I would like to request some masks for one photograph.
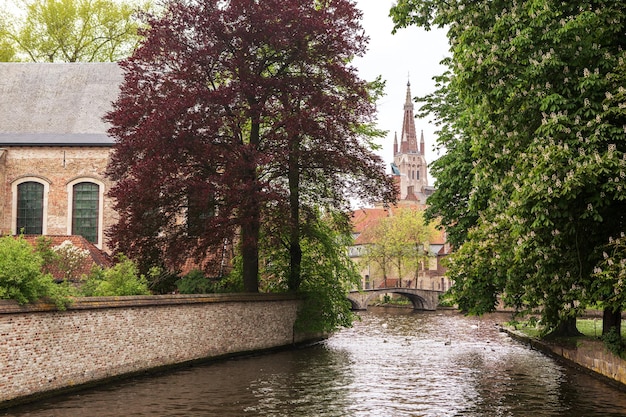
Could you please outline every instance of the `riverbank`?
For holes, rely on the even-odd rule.
[[[59,311],[52,305],[44,303],[21,305],[9,300],[0,300],[0,409],[41,398],[126,376],[207,360],[286,347],[309,340],[309,335],[296,334],[294,327],[300,302],[295,296],[284,294],[213,294],[209,295],[179,295],[112,297],[90,297],[78,299],[65,311]]]
[[[611,352],[607,349],[602,341],[584,337],[574,338],[570,341],[549,341],[531,337],[509,326],[503,325],[501,329],[513,338],[527,344],[536,349],[568,364],[592,374],[610,384],[615,386],[621,390],[626,391],[626,361]]]

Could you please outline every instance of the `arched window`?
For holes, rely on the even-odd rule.
[[[17,190],[16,233],[33,234],[41,235],[44,231],[44,184],[33,181],[27,181],[17,184]]]
[[[99,240],[99,217],[100,195],[100,189],[99,185],[91,182],[80,182],[73,185],[72,190],[72,206],[71,229],[72,235],[80,235],[86,238],[89,242],[97,244]]]

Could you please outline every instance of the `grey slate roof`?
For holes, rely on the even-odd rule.
[[[106,135],[107,125],[101,120],[105,113],[111,109],[112,103],[117,97],[123,77],[120,67],[115,63],[0,63],[0,145],[27,146],[112,146],[113,140]]]
[[[109,147],[114,144],[114,139],[105,134],[97,133],[75,134],[74,133],[66,134],[34,133],[0,133],[0,149],[3,146],[28,146],[32,147],[41,146],[100,146]]]

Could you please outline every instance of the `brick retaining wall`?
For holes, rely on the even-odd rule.
[[[294,335],[293,326],[297,314],[298,300],[288,295],[272,294],[220,294],[195,296],[178,295],[121,297],[95,297],[79,299],[66,311],[57,311],[52,305],[42,304],[20,306],[12,301],[0,300],[0,408],[45,393],[114,377],[187,362],[233,354],[275,348],[302,341]]]
[[[555,358],[563,360],[569,364],[586,371],[590,372],[623,390],[626,390],[626,362],[618,356],[608,351],[603,342],[596,340],[579,340],[575,346],[565,346],[536,339],[509,328],[503,328],[509,335],[516,339],[527,343],[533,347]]]

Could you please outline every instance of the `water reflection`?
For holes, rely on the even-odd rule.
[[[446,312],[416,313],[405,310],[363,312],[362,321],[313,347],[267,355],[236,359],[194,367],[159,376],[133,380],[9,411],[6,415],[25,416],[256,416],[355,416],[538,416],[626,416],[626,395],[586,375],[575,372],[513,340],[499,331],[493,318],[469,318]]]

